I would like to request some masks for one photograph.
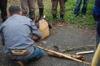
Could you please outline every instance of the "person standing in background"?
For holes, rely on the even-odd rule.
[[[95,0],[95,4],[93,10],[93,16],[96,22],[96,41],[97,47],[100,42],[100,0]]]
[[[93,16],[96,22],[96,48],[97,48],[92,60],[91,66],[100,66],[100,0],[95,0],[95,2],[93,10]]]
[[[53,19],[57,19],[57,10],[58,2],[60,5],[60,19],[64,20],[62,19],[64,19],[65,9],[65,0],[51,0],[52,4],[52,13]]]
[[[21,4],[23,15],[28,16],[29,16],[29,19],[30,17],[33,21],[35,17],[35,3],[34,5],[35,1],[33,0],[20,0],[21,2]]]
[[[6,11],[7,7],[7,0],[0,0],[0,4],[1,16],[3,22],[6,20],[7,16],[7,9]]]
[[[76,5],[74,11],[74,15],[77,16],[79,15],[80,10],[82,2],[83,1],[82,13],[81,11],[82,15],[86,15],[87,7],[89,0],[76,0]]]
[[[33,21],[35,18],[35,0],[20,0],[21,2],[22,9],[23,11],[23,15],[27,15],[26,16],[28,15],[30,19],[31,18]],[[43,0],[37,0],[37,2],[39,10],[39,17],[40,19],[43,15],[43,9],[44,11],[43,4]],[[28,13],[29,10],[29,15]]]

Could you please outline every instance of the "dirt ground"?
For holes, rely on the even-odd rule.
[[[55,49],[55,45],[56,46],[60,49],[59,50],[63,51],[61,50],[66,50],[65,54],[66,53],[71,53],[73,54],[79,51],[92,50],[95,48],[95,32],[94,30],[84,29],[80,29],[77,27],[73,25],[67,25],[59,26],[57,25],[52,28],[50,37],[45,40],[41,41],[42,44],[47,47],[51,49]],[[81,63],[73,61],[63,59],[52,57],[46,56],[44,57],[39,60],[35,62],[33,62],[28,65],[25,66],[90,66],[82,63]],[[0,66],[18,66],[16,65],[9,61],[10,62],[4,62],[7,61],[5,57],[4,59],[4,54],[3,56],[2,51],[0,51]],[[91,62],[92,56],[94,54],[89,54],[85,55],[86,59]],[[2,50],[2,45],[1,48]]]

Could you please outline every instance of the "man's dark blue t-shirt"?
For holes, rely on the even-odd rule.
[[[97,15],[95,16],[100,16],[100,0],[95,0],[95,6],[94,4],[93,14]]]
[[[100,0],[95,0],[95,5],[98,7],[100,7]]]

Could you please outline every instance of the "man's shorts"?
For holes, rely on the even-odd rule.
[[[45,55],[44,51],[41,49],[36,47],[33,47],[26,49],[28,50],[29,49],[30,54],[29,52],[29,54],[24,56],[25,55],[21,56],[22,55],[17,56],[12,54],[11,52],[7,53],[7,55],[10,59],[11,57],[11,60],[17,61],[21,61],[26,62],[35,61],[39,59]],[[32,52],[30,52],[30,51],[31,51]]]

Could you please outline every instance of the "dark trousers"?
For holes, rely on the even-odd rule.
[[[39,16],[40,18],[43,17],[43,13],[44,9],[43,0],[37,0],[37,2],[39,10]]]
[[[34,5],[35,0],[19,0],[21,1],[21,5],[23,13],[23,15],[29,16],[30,18],[34,19],[35,17],[35,3]]]
[[[100,16],[93,15],[96,22],[96,41],[97,47],[100,42]]]
[[[65,13],[65,0],[51,0],[52,4],[52,15],[56,15],[57,13],[57,8],[59,2],[60,5],[60,15],[64,15]]]
[[[1,16],[2,20],[5,21],[7,17],[7,9],[6,11],[7,7],[7,0],[0,0],[0,4]]]
[[[28,15],[30,18],[34,19],[35,17],[35,0],[20,0],[21,2],[22,9],[23,11],[23,15],[27,15],[26,16]],[[37,0],[37,2],[39,9],[39,15],[42,16],[43,16],[43,0]],[[29,11],[29,15],[28,13]]]
[[[44,0],[37,0],[38,6],[38,8],[44,8],[43,1]]]
[[[74,13],[76,16],[80,14],[79,13],[81,7],[82,1],[83,1],[82,14],[83,15],[85,15],[87,10],[87,7],[89,0],[80,0],[76,0],[76,6],[74,10]]]

